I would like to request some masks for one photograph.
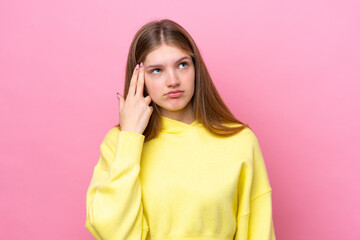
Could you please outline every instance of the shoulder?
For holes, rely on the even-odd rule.
[[[244,143],[244,142],[249,143],[252,145],[257,144],[258,144],[258,139],[256,134],[253,130],[248,127],[243,128],[241,131],[230,137],[232,140],[237,141]],[[225,125],[231,127],[236,127],[243,126],[243,124],[235,123],[227,123],[223,125]]]
[[[249,128],[245,128],[241,133],[240,131],[240,136],[242,133],[242,137],[243,136],[249,140],[253,142],[257,142],[258,140],[257,136],[253,130]]]

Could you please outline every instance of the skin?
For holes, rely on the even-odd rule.
[[[148,54],[145,59],[144,63],[138,64],[135,68],[130,83],[128,94],[125,101],[123,96],[118,93],[119,105],[119,119],[121,131],[127,131],[142,134],[146,127],[153,111],[153,107],[149,106],[152,100],[159,106],[161,114],[166,117],[189,124],[193,123],[195,120],[190,101],[194,93],[195,69],[190,56],[178,48],[164,44],[159,47]],[[168,91],[180,90],[183,91],[179,97],[173,98],[167,95]],[[143,91],[145,86],[149,95],[144,98]]]
[[[118,94],[119,104],[119,119],[120,127],[121,131],[125,131],[137,133],[142,134],[144,131],[147,125],[153,110],[153,108],[148,105],[152,102],[150,96],[143,97],[144,77],[144,69],[141,65],[140,69],[138,64],[134,69],[126,99],[126,101],[122,95]]]
[[[189,124],[195,121],[193,110],[191,106],[190,101],[194,93],[195,73],[195,68],[190,55],[189,55],[180,49],[163,43],[161,46],[149,53],[146,57],[144,62],[145,72],[145,86],[153,102],[154,102],[159,106],[161,114],[166,117]],[[184,92],[179,97],[173,98],[169,97],[166,93],[176,90],[180,90]],[[180,59],[184,57],[189,57],[181,60]]]

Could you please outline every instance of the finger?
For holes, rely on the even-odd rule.
[[[133,71],[133,73],[132,77],[130,81],[130,84],[128,92],[128,96],[134,96],[136,91],[136,85],[138,76],[139,68],[139,64],[137,64]]]
[[[147,105],[151,103],[151,97],[149,95],[144,98],[145,102],[146,104],[147,102]]]
[[[119,104],[119,108],[121,112],[122,110],[122,109],[124,105],[125,100],[124,99],[122,95],[120,95]]]
[[[144,69],[143,62],[141,62],[140,67],[139,76],[137,82],[136,92],[135,94],[139,96],[142,96],[143,98],[143,94],[144,78]]]
[[[120,109],[121,97],[120,93],[117,92],[117,97],[119,105],[119,109]]]

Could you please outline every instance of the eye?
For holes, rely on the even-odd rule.
[[[158,68],[154,69],[150,72],[154,73],[155,70],[161,70]]]
[[[184,62],[180,63],[180,65],[183,64],[185,64],[187,67],[188,63],[187,62]]]
[[[151,73],[155,73],[156,74],[160,72],[153,72],[157,70],[161,71],[161,69],[157,68],[156,69],[152,69],[151,72]],[[178,65],[180,65],[185,64],[185,67],[181,68],[182,69],[186,68],[188,65],[188,63],[187,62],[183,62]]]

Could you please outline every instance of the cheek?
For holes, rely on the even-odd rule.
[[[186,77],[186,81],[189,86],[193,86],[195,83],[195,73],[194,71],[190,71],[186,74],[185,79]]]
[[[161,93],[161,88],[160,84],[157,84],[156,81],[155,81],[148,79],[146,80],[145,81],[145,85],[146,89],[150,96],[155,96],[157,94]]]

